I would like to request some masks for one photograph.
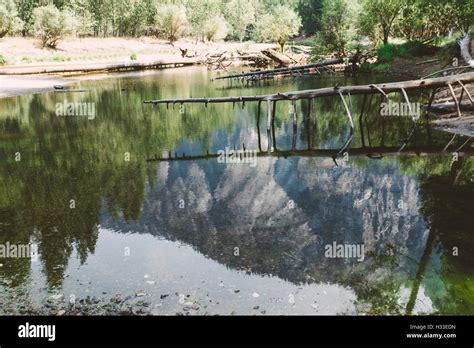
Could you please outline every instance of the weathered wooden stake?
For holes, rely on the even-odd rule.
[[[272,105],[271,100],[269,97],[267,100],[267,135],[268,141],[267,150],[270,154],[272,145],[271,134],[271,129],[272,109]]]
[[[364,95],[361,111],[359,119],[359,124],[361,136],[361,141],[363,149],[365,147],[365,143],[363,125],[363,117],[365,109],[365,107],[367,99],[367,95]]]
[[[469,92],[465,86],[462,82],[458,80],[457,82],[460,84],[463,90],[467,95],[472,105],[473,103],[474,105],[474,100]],[[462,96],[460,99],[460,104],[462,100]]]
[[[276,138],[276,132],[275,123],[277,104],[276,106],[276,101],[273,101],[272,120],[271,129],[272,127],[272,139],[274,151],[278,150],[277,149]]]
[[[449,83],[448,82],[448,86],[451,94],[453,98],[454,102],[455,103],[458,117],[462,117],[462,113],[461,112],[459,103],[457,98],[454,92],[454,90],[451,84]]]
[[[347,104],[343,95],[342,94],[340,90],[339,91],[339,95],[341,99],[346,110],[347,115],[349,119],[351,128],[351,134],[353,134],[354,130],[354,124],[353,122],[352,113]]]

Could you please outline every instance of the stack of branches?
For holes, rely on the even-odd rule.
[[[225,52],[210,54],[206,55],[204,63],[207,65],[208,70],[225,70],[230,66],[233,64],[231,60],[231,57],[226,50]]]

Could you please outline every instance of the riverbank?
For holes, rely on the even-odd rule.
[[[201,63],[208,57],[224,53],[231,54],[240,51],[251,51],[260,52],[266,49],[276,47],[272,44],[240,43],[217,42],[213,43],[202,43],[184,39],[179,40],[172,45],[165,41],[148,37],[138,39],[134,38],[74,38],[61,41],[56,50],[39,48],[37,40],[29,38],[5,38],[0,41],[0,53],[5,58],[7,63],[0,66],[0,98],[53,91],[55,85],[69,85],[85,79],[89,79],[90,73],[95,74],[93,79],[111,77],[106,74],[96,74],[104,72],[176,67]],[[187,52],[183,58],[183,51]]]
[[[262,44],[250,42],[241,43],[237,42],[198,42],[188,39],[181,39],[172,44],[167,41],[151,37],[133,38],[70,38],[60,41],[56,49],[41,48],[38,41],[34,38],[8,37],[0,40],[0,54],[6,59],[6,64],[0,66],[1,71],[6,68],[18,66],[40,67],[58,64],[73,63],[88,64],[101,62],[110,64],[118,62],[131,61],[139,62],[144,61],[174,58],[182,58],[182,50],[186,50],[186,58],[197,58],[225,51],[232,52],[238,50],[253,50],[258,51],[278,47],[273,44]]]
[[[251,52],[258,53],[269,48],[275,48],[273,44],[239,43],[228,42],[208,43],[194,42],[188,39],[181,39],[172,45],[165,41],[149,37],[139,38],[82,38],[68,39],[61,42],[56,50],[39,48],[38,41],[30,38],[5,38],[0,41],[0,52],[9,63],[0,67],[0,98],[56,91],[58,87],[69,86],[85,80],[117,77],[117,73],[111,76],[110,72],[119,72],[152,69],[162,69],[201,64],[205,64],[210,59],[218,59],[225,55],[230,62],[236,57],[237,63],[243,52]],[[417,79],[443,69],[450,58],[447,53],[452,51],[453,47],[436,48],[424,49],[423,54],[419,54],[420,48],[400,49],[404,45],[391,47],[391,64],[376,63],[362,69],[378,73],[382,72],[380,68],[384,68],[383,73],[393,75],[402,75],[410,79]],[[441,129],[462,134],[473,134],[471,122],[458,122],[452,113],[433,118]],[[444,98],[436,98],[435,103],[446,99],[446,91],[443,92]],[[401,51],[408,52],[399,57]],[[379,55],[383,55],[383,51],[379,51]]]

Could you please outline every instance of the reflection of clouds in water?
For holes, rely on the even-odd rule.
[[[421,285],[418,291],[416,301],[412,313],[414,315],[420,315],[432,313],[434,310],[433,301],[427,296],[425,286]],[[404,287],[400,290],[400,297],[398,301],[399,305],[406,308],[412,289]]]
[[[240,269],[252,269],[253,274],[272,274],[295,283],[319,280],[355,287],[364,275],[386,266],[375,263],[371,256],[359,264],[354,260],[330,260],[324,257],[324,245],[335,241],[339,243],[364,243],[366,251],[385,253],[385,245],[392,244],[402,253],[419,259],[424,248],[426,225],[418,214],[419,200],[415,178],[396,174],[394,165],[369,164],[369,169],[350,165],[336,169],[330,159],[301,158],[281,159],[263,157],[259,159],[256,169],[244,164],[224,165],[212,160],[207,161],[163,163],[159,165],[157,185],[149,192],[139,223],[125,226],[116,221],[107,224],[127,230],[146,230],[153,235],[161,235],[170,240],[181,240],[207,256],[231,268]],[[411,277],[416,273],[416,265],[401,260],[402,278]],[[409,214],[397,214],[397,204],[400,199],[409,202]],[[190,208],[182,211],[176,208],[176,201],[184,196]],[[240,248],[243,257],[239,259],[231,258],[231,251],[236,246]],[[288,203],[293,201],[293,209]],[[383,281],[379,278],[373,282]]]
[[[141,234],[121,234],[105,228],[100,228],[100,236],[95,253],[90,256],[86,265],[80,266],[74,260],[67,270],[69,277],[65,280],[64,289],[65,293],[73,293],[80,297],[88,296],[87,287],[78,286],[76,279],[86,280],[94,285],[94,292],[116,293],[119,289],[120,293],[134,293],[141,288],[147,295],[146,300],[161,305],[158,314],[175,314],[183,309],[174,293],[190,295],[190,299],[199,303],[203,311],[213,314],[261,314],[261,310],[268,314],[316,314],[320,315],[341,314],[355,314],[354,302],[356,298],[352,290],[333,284],[324,283],[318,284],[296,285],[272,275],[263,276],[241,271],[237,272],[216,261],[209,259],[189,246]],[[132,254],[128,257],[123,257],[123,250],[125,246],[130,248]],[[294,296],[294,303],[290,303],[290,295]],[[164,294],[170,294],[165,299],[160,297]],[[255,298],[254,293],[260,295]],[[253,310],[256,305],[259,309]]]
[[[194,214],[199,214],[204,213],[209,210],[212,198],[208,188],[204,171],[196,164],[194,162],[188,169],[185,176],[177,178],[177,180],[173,182],[169,189],[169,195],[175,198],[175,204],[176,206],[181,199],[185,202],[183,207],[186,211],[190,211]]]

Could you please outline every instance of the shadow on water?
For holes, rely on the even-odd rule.
[[[178,255],[182,243],[195,253],[226,267],[214,275],[225,282],[236,274],[252,275],[255,287],[269,277],[303,289],[315,285],[333,284],[351,292],[349,305],[336,311],[340,313],[399,314],[437,313],[446,314],[474,314],[474,275],[471,206],[474,193],[472,147],[462,136],[450,142],[452,136],[431,129],[426,120],[420,118],[415,129],[411,118],[379,116],[380,97],[352,98],[355,128],[352,135],[343,106],[338,97],[298,102],[296,118],[291,117],[291,104],[282,102],[275,109],[273,135],[267,137],[265,111],[258,122],[257,104],[233,105],[186,106],[184,114],[174,108],[143,106],[142,100],[182,96],[219,96],[228,93],[209,83],[209,73],[199,69],[184,69],[80,84],[91,92],[78,94],[43,94],[0,100],[0,243],[37,244],[41,260],[36,264],[27,258],[0,259],[0,297],[6,302],[21,295],[32,306],[41,306],[41,298],[62,289],[82,293],[75,281],[106,276],[107,292],[137,291],[144,275],[132,276],[135,271],[149,267],[154,258],[130,259],[127,266],[107,262],[108,258],[122,262],[123,250],[105,242],[120,237],[125,246],[140,236],[148,241],[134,243],[135,252],[145,254],[149,240],[178,242],[171,254]],[[232,90],[236,94],[261,94],[327,86],[366,83],[367,79],[334,78],[290,80],[278,85]],[[259,151],[255,165],[221,163],[208,154],[241,147]],[[56,105],[65,101],[95,103],[96,118],[55,116]],[[365,245],[364,258],[330,258],[324,251],[332,244]],[[162,271],[164,289],[170,292],[192,284],[172,272]],[[150,163],[148,159],[171,155],[186,158]],[[176,272],[198,272],[196,265],[180,265]],[[104,288],[91,284],[88,293],[98,296]],[[246,302],[222,296],[236,308]],[[209,290],[204,284],[195,294],[202,299]],[[128,279],[113,279],[123,266]],[[0,305],[1,314],[19,310]],[[412,95],[413,100],[424,100],[426,96]],[[266,152],[270,140],[274,152]],[[218,309],[208,309],[209,313],[220,313]],[[310,295],[304,300],[309,307]],[[273,303],[273,313],[279,305]]]

